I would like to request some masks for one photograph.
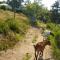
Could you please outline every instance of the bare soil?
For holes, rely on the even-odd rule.
[[[34,27],[30,27],[30,30],[29,28],[25,36],[26,37],[23,37],[22,43],[21,41],[17,43],[13,49],[9,49],[5,52],[6,51],[1,51],[0,54],[0,60],[25,60],[27,60],[23,58],[27,55],[25,54],[28,54],[30,55],[30,58],[26,59],[29,60],[34,60],[34,49],[33,44],[36,44],[38,42],[43,41],[43,36],[41,34],[41,29],[36,28]],[[47,45],[44,50],[43,57],[44,60],[54,60],[52,57],[52,51],[51,46],[49,46]],[[37,42],[33,43],[32,42],[35,36],[37,36],[36,41]]]

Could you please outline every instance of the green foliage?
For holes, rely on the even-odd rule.
[[[53,23],[47,23],[47,28],[53,31],[54,32],[60,31],[60,28],[57,24]]]
[[[57,33],[56,31],[55,40],[58,40],[56,41],[57,45],[57,49],[58,47],[60,50],[60,31],[58,31]]]
[[[55,60],[60,60],[60,49],[55,49],[54,47],[53,51],[54,49],[53,53]]]
[[[31,56],[29,53],[25,53],[27,54],[23,57],[23,60],[30,60]]]
[[[36,35],[35,35],[32,41],[32,43],[35,43],[38,36]]]
[[[12,7],[13,11],[17,10],[15,11],[20,10],[21,6],[21,3],[25,0],[9,0],[7,1],[8,5],[10,5]]]
[[[21,22],[18,20],[11,19],[7,19],[5,22],[7,23],[11,31],[12,30],[14,32],[19,33],[23,33],[24,34],[25,33],[27,28],[28,28],[28,24],[27,23],[29,22],[25,21]]]
[[[25,34],[27,30],[29,25],[27,21],[26,19],[26,21],[22,21],[22,22],[19,20],[15,20],[11,18],[11,20],[9,17],[9,19],[1,21],[0,22],[0,52],[2,50],[6,50],[10,48],[14,48],[12,47],[19,41],[21,41]]]
[[[31,23],[32,24],[33,24],[37,21],[35,20],[42,20],[41,17],[44,16],[45,16],[46,20],[46,21],[50,21],[49,12],[47,8],[44,8],[40,3],[40,5],[37,3],[30,3],[29,5],[28,3],[23,11],[23,13],[24,13],[28,16],[29,16]]]
[[[47,26],[47,28],[51,30],[53,32],[54,36],[53,38],[53,36],[49,36],[48,38],[50,41],[52,45],[53,51],[53,55],[55,59],[56,60],[60,60],[60,26],[53,23],[48,23]]]
[[[19,26],[20,26],[18,22],[16,21],[18,20],[8,19],[4,22],[6,22],[11,30],[18,33],[20,32]]]
[[[37,18],[37,16],[40,16],[41,15],[42,7],[43,6],[39,6],[37,3],[32,3],[34,4],[30,4],[26,5],[25,13],[30,16],[33,16]]]
[[[7,0],[8,5],[11,6],[11,9],[14,13],[14,21],[15,19],[15,13],[19,11],[20,9],[21,11],[21,2],[22,4],[23,0]]]
[[[10,30],[17,33],[23,33],[23,35],[26,31],[28,27],[28,23],[27,25],[28,22],[27,21],[23,22],[20,23],[20,21],[12,19],[8,19],[4,21],[0,21],[0,33],[8,33],[9,30],[10,32]]]
[[[25,33],[29,26],[29,25],[23,22],[24,23],[20,23],[20,31],[22,31],[23,35]]]
[[[6,50],[11,47],[13,47],[16,43],[17,41],[18,43],[19,39],[15,37],[17,36],[15,35],[14,31],[12,32],[9,25],[7,24],[10,24],[6,22],[8,21],[0,21],[0,38],[1,36],[0,41],[0,52],[2,50]],[[15,26],[12,25],[13,29]],[[12,22],[11,21],[11,23],[12,23]],[[17,23],[17,22],[16,21],[16,23]],[[16,27],[16,29],[17,29],[17,28]]]
[[[1,7],[0,5],[0,9],[6,10],[6,6],[2,5]]]
[[[60,23],[60,20],[59,22],[60,19],[60,15],[59,10],[60,6],[59,8],[59,2],[57,1],[56,0],[52,7],[51,14],[51,20],[56,23]]]
[[[0,33],[2,33],[7,34],[9,30],[9,28],[8,24],[2,21],[0,21]]]
[[[56,43],[57,45],[55,38],[56,37],[54,37],[50,35],[50,37],[49,35],[47,39],[50,40],[51,44],[53,48],[56,48],[57,47]]]
[[[35,22],[37,22],[37,26],[44,29],[45,27],[46,29],[46,24],[38,20]]]
[[[18,41],[23,41],[20,39],[23,39],[24,35],[16,33],[15,36],[15,37],[17,40]]]

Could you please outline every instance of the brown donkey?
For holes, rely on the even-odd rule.
[[[51,45],[50,41],[46,40],[41,41],[43,42],[39,42],[35,45],[33,45],[35,50],[35,59],[37,60],[38,59],[38,55],[42,57],[43,56],[43,52],[46,45]]]

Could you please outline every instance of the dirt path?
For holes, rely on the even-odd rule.
[[[40,29],[32,27],[28,30],[28,31],[25,37],[24,36],[24,41],[22,42],[20,42],[17,44],[16,45],[14,48],[15,49],[10,49],[6,51],[8,52],[1,51],[3,52],[0,52],[1,53],[0,58],[0,60],[34,60],[34,49],[33,44],[36,44],[38,42],[43,41],[43,35],[42,37]],[[47,58],[51,58],[51,51],[50,46],[46,46],[45,51],[44,49],[44,54],[43,58],[46,59],[51,60],[53,59],[49,59]],[[36,43],[32,43],[33,40],[35,36],[37,36],[36,41],[37,39]]]

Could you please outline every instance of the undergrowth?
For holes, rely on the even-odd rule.
[[[21,20],[14,20],[13,18],[9,18],[9,19],[1,21],[0,22],[0,52],[2,50],[6,50],[10,48],[14,48],[13,47],[18,41],[22,41],[22,39],[24,36],[29,26],[26,19],[25,23],[24,21],[22,22],[19,21]]]
[[[51,30],[53,32],[54,36],[49,36],[48,38],[50,41],[52,45],[53,52],[53,56],[55,59],[56,60],[60,60],[60,26],[58,24],[52,23],[48,23],[47,26],[47,28]]]
[[[23,60],[30,60],[31,56],[29,53],[26,53],[24,57],[23,56]]]

